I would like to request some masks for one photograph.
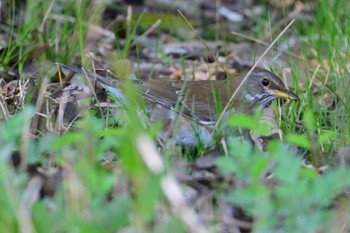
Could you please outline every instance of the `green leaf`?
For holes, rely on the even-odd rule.
[[[251,116],[240,114],[238,114],[230,117],[228,123],[229,126],[233,127],[237,127],[249,129],[256,129],[258,124],[257,120],[255,119]]]
[[[264,136],[269,136],[271,133],[271,126],[267,123],[263,122],[265,123],[260,124],[259,123],[257,127],[254,131],[259,135]]]
[[[30,119],[34,116],[35,112],[35,108],[31,106],[27,106],[24,110],[19,113],[12,118],[9,118],[3,126],[1,130],[1,137],[6,141],[11,143],[17,139],[23,134],[23,136],[29,132],[23,132],[23,128],[25,124],[25,123],[29,123]]]
[[[312,131],[315,129],[315,118],[313,112],[312,113],[311,109],[307,109],[304,113],[303,118],[304,123],[307,130]]]
[[[330,139],[335,137],[335,132],[333,131],[326,131],[322,133],[318,136],[317,141],[317,142],[320,146],[320,144],[323,144],[330,140]]]
[[[284,183],[288,182],[289,183],[293,184],[298,178],[301,167],[301,162],[299,158],[290,156],[284,156],[289,153],[287,151],[286,153],[282,153],[276,157],[278,165],[274,171],[276,178]]]
[[[233,158],[225,157],[220,157],[215,160],[215,163],[222,172],[226,175],[231,174],[235,172],[236,172],[237,168],[232,159]]]
[[[298,146],[306,149],[310,149],[312,145],[311,141],[310,141],[309,137],[305,136],[306,135],[289,134],[288,136],[287,134],[286,140],[287,142]]]
[[[269,165],[270,164],[268,159],[265,158],[267,157],[259,157],[259,159],[258,157],[253,165],[252,163],[251,174],[252,178],[254,182],[260,182],[262,176],[264,172],[265,172]]]
[[[239,138],[234,137],[230,137],[228,141],[229,151],[231,156],[232,155],[238,157],[248,157],[251,153],[252,149],[252,145],[248,142],[247,141],[243,141]]]

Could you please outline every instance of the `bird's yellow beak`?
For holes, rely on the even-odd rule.
[[[279,98],[288,99],[296,101],[299,101],[299,97],[295,94],[293,92],[289,91],[288,90],[284,91],[273,89],[274,90],[269,90],[271,94]]]

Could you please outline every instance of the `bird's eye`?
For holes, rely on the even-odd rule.
[[[270,81],[267,79],[265,78],[261,80],[261,84],[265,87],[268,87],[270,85]]]

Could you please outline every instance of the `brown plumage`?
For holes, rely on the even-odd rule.
[[[202,122],[212,122],[216,120],[227,103],[246,75],[246,71],[234,77],[224,80],[187,81],[168,79],[156,79],[146,80],[141,83],[141,88],[137,90],[149,101],[182,114],[187,117],[194,118]],[[281,98],[294,100],[298,100],[297,96],[286,88],[282,81],[275,74],[263,69],[257,68],[248,77],[242,87],[237,93],[230,109],[232,109],[246,113],[251,113],[256,107],[264,108],[277,98]],[[119,98],[126,102],[125,97],[120,89],[123,84],[120,80],[106,76],[102,76],[97,74],[86,71],[82,72],[81,68],[59,64],[62,67],[74,71],[74,72],[87,74],[90,78],[94,79],[106,89]]]
[[[159,79],[147,80],[142,83],[142,91],[147,99],[151,101],[162,105],[168,108],[174,108],[178,102],[178,109],[183,114],[189,117],[196,117],[203,121],[215,121],[228,102],[232,95],[245,77],[246,73],[244,73],[226,80],[218,80],[212,81],[208,80],[202,81],[181,81],[166,79]],[[257,107],[263,108],[270,104],[274,99],[281,98],[298,100],[298,97],[293,93],[287,90],[282,81],[276,76],[267,70],[259,69],[255,69],[246,80],[242,87],[237,93],[230,109],[234,109],[246,113],[250,113]]]

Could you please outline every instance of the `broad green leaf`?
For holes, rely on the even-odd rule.
[[[252,152],[252,147],[250,143],[246,141],[242,141],[240,138],[230,137],[228,141],[228,143],[230,155],[232,155],[236,157],[248,157]]]
[[[237,169],[236,165],[234,163],[232,158],[228,157],[222,157],[224,156],[217,158],[215,161],[215,163],[224,174],[226,175],[234,173]]]
[[[323,144],[325,143],[332,138],[336,137],[335,136],[335,132],[333,131],[326,131],[322,132],[319,136],[318,134],[317,140],[318,145],[319,144]]]
[[[307,109],[304,113],[303,117],[303,121],[307,130],[312,131],[315,129],[315,118],[313,113],[311,109]]]
[[[230,117],[228,123],[229,126],[233,127],[237,127],[249,129],[256,129],[258,124],[257,120],[255,119],[251,116],[239,114],[240,115],[235,115]]]
[[[309,137],[302,135],[292,134],[290,134],[286,136],[286,140],[287,142],[298,146],[306,149],[310,149],[312,145],[311,141],[310,141]]]

